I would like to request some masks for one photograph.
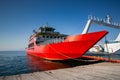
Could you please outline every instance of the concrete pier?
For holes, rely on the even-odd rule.
[[[2,76],[1,75],[0,80],[120,80],[120,64],[118,63],[102,62],[98,63],[86,65],[83,65],[70,68],[59,69],[53,70],[44,71],[40,72],[36,72],[24,74],[21,74],[9,76]]]

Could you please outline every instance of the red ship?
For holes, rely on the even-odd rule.
[[[30,36],[28,44],[28,48],[27,46],[26,51],[27,54],[42,58],[50,60],[62,60],[73,59],[82,57],[82,55],[83,55],[94,45],[108,33],[108,32],[104,30],[102,31],[93,32],[87,33],[88,30],[91,23],[91,22],[95,22],[93,20],[89,19],[84,30],[82,34],[81,34],[70,36],[63,34],[58,33],[60,32],[55,32],[55,28],[51,27],[47,25],[44,26],[39,28],[39,31],[35,32],[34,30],[34,34]]]

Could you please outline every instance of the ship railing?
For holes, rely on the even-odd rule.
[[[59,38],[57,39],[53,39],[47,40],[43,42],[39,43],[39,45],[49,44],[60,43],[64,41],[64,39]]]

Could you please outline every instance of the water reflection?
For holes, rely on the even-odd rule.
[[[76,66],[86,65],[93,64],[101,62],[101,61],[88,60],[80,58],[77,60],[72,60],[74,59],[70,60],[72,59],[68,60],[58,61],[50,61],[36,57],[29,55],[27,55],[27,59],[28,67],[31,72],[40,71],[51,70],[63,68],[75,67]]]
[[[55,62],[46,60],[39,58],[33,56],[27,55],[27,59],[28,67],[31,69],[29,70],[36,71],[41,71],[50,70],[62,68],[66,68],[71,67],[69,65],[58,62]]]

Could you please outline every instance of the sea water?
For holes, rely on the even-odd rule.
[[[54,69],[65,68],[77,66],[89,64],[92,64],[96,62],[91,63],[93,62],[86,62],[75,59],[76,60],[60,61],[50,61],[46,60],[31,56],[26,54],[25,51],[0,51],[0,76],[14,75],[16,74],[29,73],[39,71],[52,70]],[[109,56],[106,54],[95,54],[91,53],[93,54],[87,54],[85,55],[97,56],[101,56],[106,58]],[[110,57],[114,59],[119,59],[120,61],[120,54],[110,54]]]
[[[42,59],[39,59],[35,57],[28,55],[26,55],[25,51],[0,51],[0,76],[12,75],[24,73],[28,73],[32,72],[41,71],[54,69],[63,68],[69,67],[70,66],[59,62],[54,62]]]
[[[0,76],[6,75],[10,75],[15,74],[28,72],[31,70],[28,68],[26,62],[27,64],[25,53],[24,51],[0,51]]]

